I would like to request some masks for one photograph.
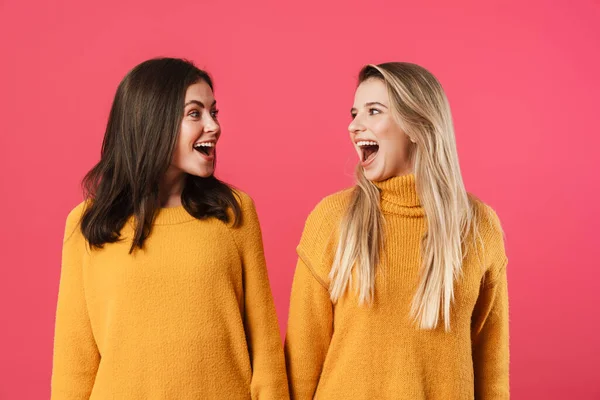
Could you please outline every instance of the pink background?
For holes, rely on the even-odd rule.
[[[402,60],[419,63],[435,73],[444,85],[453,108],[461,163],[467,187],[498,211],[507,235],[511,305],[511,380],[513,399],[599,399],[600,254],[598,242],[600,181],[597,154],[600,145],[598,119],[600,4],[596,1],[567,2],[393,1],[336,2],[226,1],[34,2],[0,0],[0,93],[1,247],[0,266],[0,399],[43,399],[49,396],[55,304],[59,279],[61,241],[66,213],[81,200],[79,180],[97,160],[109,108],[118,82],[133,65],[153,56],[189,57],[214,75],[223,128],[218,175],[253,195],[262,221],[268,265],[281,328],[285,332],[290,286],[296,259],[295,250],[306,216],[319,199],[352,183],[351,173],[356,160],[346,132],[357,72],[363,64]]]

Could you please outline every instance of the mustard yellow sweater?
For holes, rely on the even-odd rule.
[[[285,347],[288,375],[292,399],[376,399],[438,400],[474,399],[509,399],[508,307],[507,300],[506,258],[501,228],[497,216],[491,208],[476,200],[482,243],[480,263],[473,251],[464,261],[462,274],[455,284],[455,299],[451,313],[451,332],[445,332],[442,324],[435,330],[418,330],[409,316],[410,306],[419,281],[420,242],[426,230],[426,220],[416,192],[414,175],[406,175],[375,184],[381,189],[381,205],[385,220],[385,246],[382,263],[376,277],[374,303],[370,306],[359,306],[356,295],[351,291],[334,305],[328,295],[329,274],[336,247],[339,223],[350,199],[350,189],[325,198],[309,216],[297,251],[299,256],[292,289],[288,328]]]
[[[52,381],[52,399],[132,400],[239,399],[287,399],[288,395],[283,348],[266,270],[259,224],[253,201],[242,192],[243,225],[235,229],[216,219],[197,220],[180,207],[162,209],[157,216],[153,229],[142,250],[128,254],[133,230],[129,222],[122,231],[123,242],[106,245],[102,250],[89,250],[78,226],[84,205],[77,206],[68,216],[63,249],[63,259],[57,310]]]

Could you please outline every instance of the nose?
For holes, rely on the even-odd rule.
[[[352,134],[356,134],[365,130],[365,128],[361,120],[361,119],[360,115],[356,115],[356,116],[350,123],[348,127],[348,131]]]
[[[208,114],[205,119],[204,124],[204,131],[207,133],[211,133],[218,134],[220,130],[220,126],[219,124],[213,116],[208,113]]]

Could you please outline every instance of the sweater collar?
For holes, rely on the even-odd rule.
[[[183,223],[195,220],[195,217],[189,214],[186,209],[182,206],[172,207],[160,208],[154,220],[154,225],[170,225]]]
[[[393,214],[398,214],[410,216],[423,216],[424,212],[417,193],[415,175],[411,173],[406,175],[398,176],[390,178],[384,181],[377,182],[373,182],[375,186],[379,188],[381,196],[381,205],[382,211]]]

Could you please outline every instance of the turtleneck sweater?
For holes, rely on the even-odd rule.
[[[454,299],[451,306],[450,330],[446,331],[442,322],[433,330],[420,329],[410,315],[411,304],[420,280],[421,256],[421,241],[427,230],[427,219],[416,189],[415,176],[410,174],[375,183],[380,192],[380,204],[384,219],[384,246],[380,264],[376,269],[374,296],[372,304],[359,305],[358,296],[352,287],[335,303],[330,300],[329,277],[339,237],[339,225],[351,199],[352,188],[327,197],[318,204],[308,217],[301,240],[297,248],[298,260],[293,282],[285,349],[291,399],[424,399],[509,399],[508,301],[506,268],[507,261],[502,230],[496,212],[473,196],[469,196],[477,216],[479,237],[474,248],[464,258],[461,273],[454,282]]]

